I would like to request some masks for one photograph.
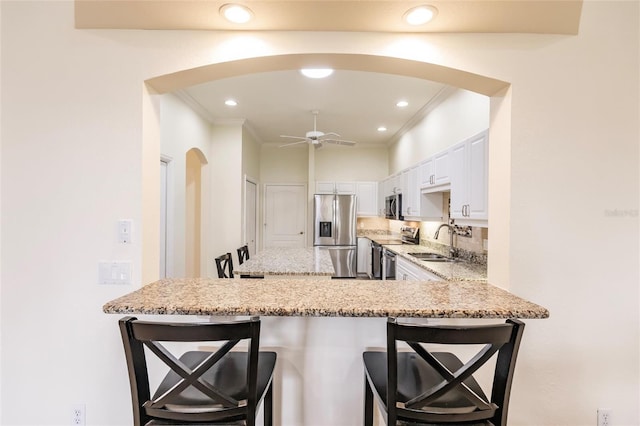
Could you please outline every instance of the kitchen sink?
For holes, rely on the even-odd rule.
[[[415,253],[408,253],[409,255],[421,260],[425,261],[446,262],[457,262],[458,260],[454,258],[450,258],[441,254],[425,252],[419,252]]]

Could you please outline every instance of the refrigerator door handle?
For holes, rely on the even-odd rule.
[[[339,239],[338,237],[340,233],[339,225],[340,221],[338,219],[338,201],[335,195],[333,197],[333,221],[332,219],[334,231],[333,236],[333,244],[337,246]]]

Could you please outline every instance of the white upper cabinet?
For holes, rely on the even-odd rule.
[[[356,194],[356,182],[335,182],[318,181],[316,184],[316,194]]]
[[[357,208],[357,216],[376,216],[379,214],[378,207],[378,186],[377,182],[356,182]]]
[[[411,220],[441,220],[446,214],[446,206],[443,202],[443,193],[450,190],[450,218],[457,219],[457,223],[478,226],[486,226],[488,217],[488,129],[453,146],[446,151],[439,153],[380,182],[378,196],[378,214],[384,217],[384,197],[394,194],[402,193],[402,215]]]
[[[417,165],[402,172],[403,183],[402,202],[402,215],[406,217],[414,217],[419,219],[421,215],[420,202],[419,170],[419,169]]]
[[[485,131],[461,143],[454,146],[450,149],[451,201],[451,217],[463,221],[487,221],[488,215],[488,132]]]
[[[378,182],[334,182],[318,181],[316,184],[316,194],[335,194],[356,195],[357,211],[357,216],[376,216],[379,214],[378,203]]]
[[[440,189],[440,187],[448,185],[450,181],[450,166],[449,151],[447,150],[431,157],[420,164],[420,174],[419,183],[421,189],[429,188]]]

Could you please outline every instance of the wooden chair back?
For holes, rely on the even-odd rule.
[[[517,355],[525,324],[513,318],[501,324],[464,326],[401,324],[394,318],[389,318],[387,325],[386,387],[386,395],[379,395],[380,400],[386,402],[387,425],[395,425],[397,421],[446,424],[453,423],[476,422],[483,425],[506,426],[509,399]],[[487,397],[473,375],[497,353],[490,399]],[[480,346],[478,352],[465,363],[451,352],[438,352],[436,348],[441,345],[469,346],[473,345],[474,351]],[[365,352],[365,369],[369,382],[366,398],[370,399],[369,393],[375,382],[380,383],[380,376],[384,381],[384,372],[368,370]],[[398,351],[398,342],[405,342],[414,352]],[[371,401],[365,401],[365,405],[371,405]]]
[[[249,260],[250,256],[249,254],[248,245],[245,245],[241,247],[237,249],[237,250],[239,265],[243,265],[244,261]]]
[[[215,258],[218,275],[219,278],[234,278],[233,269],[233,265],[231,253],[227,253]]]
[[[248,424],[255,425],[255,416],[261,396],[258,391],[258,369],[260,322],[258,318],[228,323],[168,323],[141,321],[133,317],[125,317],[119,321],[129,374],[135,425],[140,426],[157,419],[186,423],[246,420]],[[146,352],[153,354],[169,367],[169,372],[152,397],[150,391]],[[224,342],[216,352],[196,351],[187,352],[178,358],[167,347],[167,342]],[[269,382],[260,386],[267,386],[270,394],[275,353],[267,352],[272,358],[271,372],[266,371]],[[248,340],[248,350],[244,352],[230,351],[242,340]],[[226,376],[221,383],[214,382],[222,375]],[[271,415],[271,406],[265,408]]]

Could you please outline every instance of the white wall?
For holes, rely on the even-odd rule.
[[[364,147],[326,146],[315,151],[315,177],[316,181],[378,181],[384,179],[388,174],[388,150],[386,146],[378,147]]]
[[[481,132],[489,127],[489,97],[466,90],[459,89],[448,92],[446,97],[437,103],[424,118],[392,144],[389,151],[390,175],[413,165],[437,153],[445,150],[451,146]]]
[[[306,183],[308,179],[308,171],[309,163],[307,146],[279,148],[276,146],[262,145],[260,152],[260,181],[263,183]]]
[[[68,425],[71,403],[86,402],[88,425],[130,425],[130,397],[115,316],[101,313],[101,304],[140,286],[141,243],[123,247],[116,243],[116,220],[131,217],[137,225],[153,196],[142,195],[142,143],[149,138],[142,111],[151,103],[140,83],[149,78],[210,63],[261,55],[325,52],[387,55],[431,62],[511,82],[510,172],[511,186],[504,198],[511,203],[505,257],[511,291],[550,308],[551,319],[528,321],[512,394],[510,425],[593,425],[597,406],[613,408],[616,425],[639,425],[638,216],[638,74],[638,2],[584,2],[579,36],[443,34],[422,35],[339,33],[254,33],[73,30],[73,2],[1,2],[2,74],[1,253],[2,425]],[[97,286],[97,262],[102,259],[132,261],[135,270],[134,285],[125,287]],[[34,389],[42,390],[38,410],[33,410]]]
[[[186,221],[185,214],[186,162],[186,153],[193,148],[197,148],[207,159],[211,143],[211,131],[210,124],[197,114],[181,100],[172,94],[161,95],[161,108],[160,123],[161,129],[160,150],[162,155],[169,160],[169,203],[172,207],[168,215],[168,226],[169,232],[167,243],[171,250],[171,276],[176,277],[185,276],[185,237]],[[208,201],[208,196],[203,199]]]
[[[234,253],[237,247],[240,247],[242,238],[242,215],[243,197],[242,190],[244,178],[242,164],[243,152],[242,125],[215,125],[212,129],[212,144],[210,158],[210,212],[210,219],[211,229],[206,232],[208,239],[206,243],[208,247],[207,254],[208,259],[206,276],[215,277],[217,274],[213,258],[228,252]]]

